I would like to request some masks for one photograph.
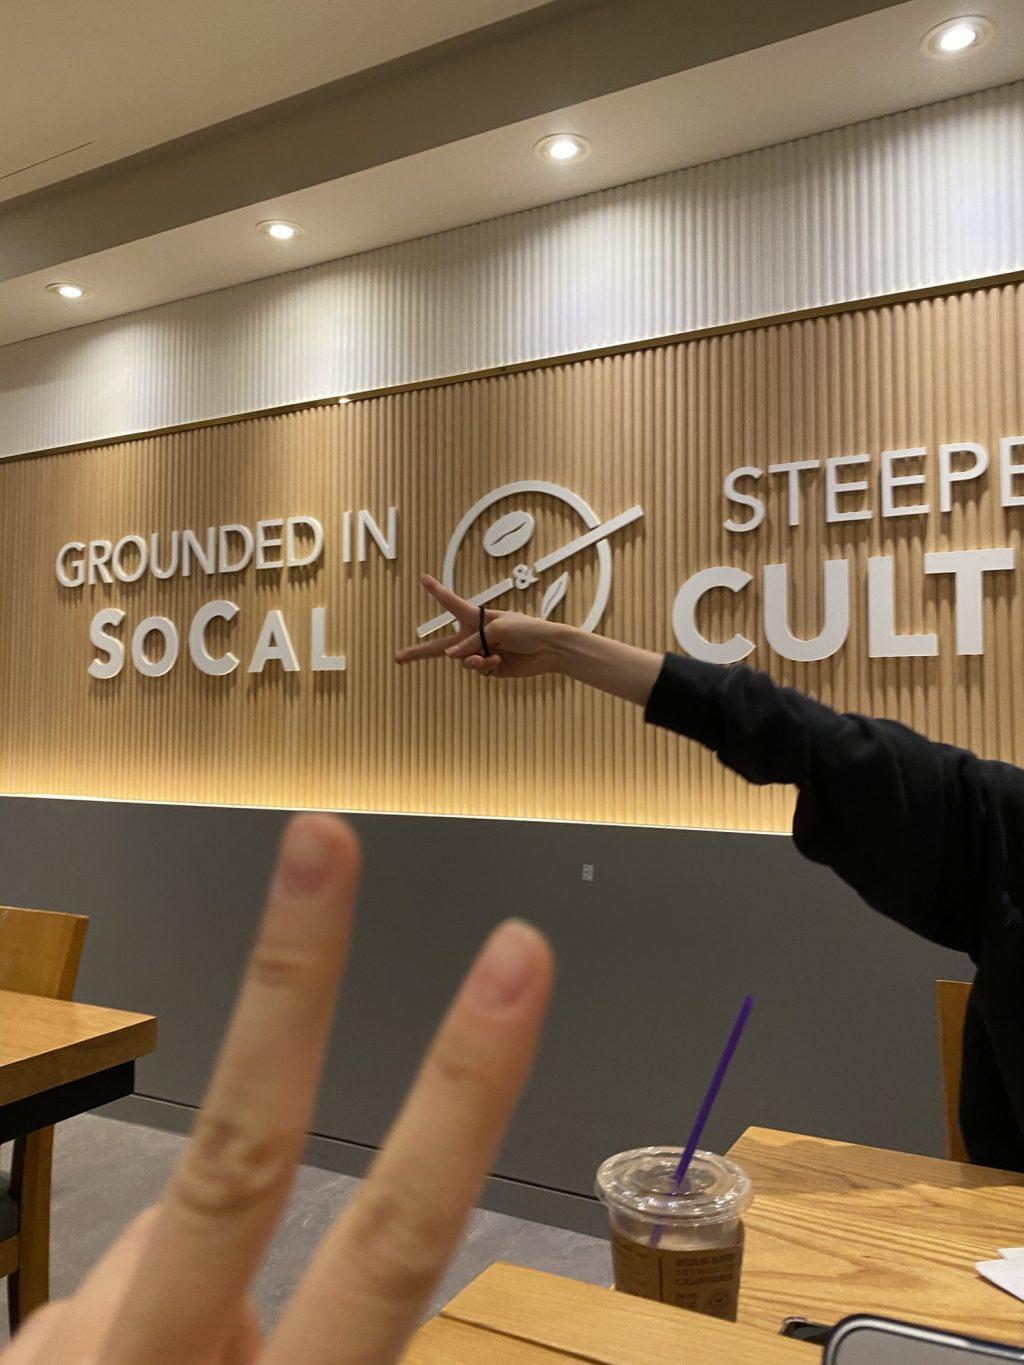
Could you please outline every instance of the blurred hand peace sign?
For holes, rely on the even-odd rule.
[[[514,920],[496,930],[464,980],[385,1144],[363,1185],[322,1243],[276,1328],[264,1342],[246,1294],[282,1211],[305,1141],[350,932],[360,859],[355,837],[343,822],[326,815],[296,816],[286,834],[259,932],[197,1126],[159,1204],[118,1240],[72,1297],[34,1313],[0,1356],[0,1365],[368,1365],[397,1361],[458,1239],[531,1065],[551,986],[550,950],[537,932]]]

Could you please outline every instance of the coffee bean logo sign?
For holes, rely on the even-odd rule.
[[[517,510],[508,513],[498,518],[486,532],[483,539],[483,547],[486,553],[493,557],[501,557],[514,553],[525,546],[531,539],[535,526],[535,519],[527,511]]]
[[[599,565],[594,599],[580,628],[592,632],[601,620],[610,594],[612,574],[611,535],[643,517],[643,508],[637,505],[603,522],[591,506],[572,490],[546,481],[524,480],[500,486],[477,501],[463,516],[448,542],[439,579],[454,590],[456,560],[470,531],[499,502],[531,496],[553,498],[570,508],[580,519],[584,528],[582,533],[548,553],[516,562],[507,575],[476,592],[469,600],[475,605],[485,605],[539,584],[548,571],[593,548]],[[536,528],[536,518],[522,506],[498,516],[484,531],[482,545],[491,561],[503,561],[528,550]],[[546,587],[538,610],[525,604],[522,609],[547,617],[558,607],[569,589],[570,569],[566,569]],[[445,613],[417,627],[418,638],[423,638],[454,622],[450,613]]]

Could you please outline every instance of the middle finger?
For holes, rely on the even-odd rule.
[[[194,1135],[174,1173],[104,1356],[105,1365],[200,1360],[222,1347],[225,1331],[237,1326],[236,1312],[280,1214],[305,1138],[333,1010],[336,988],[347,950],[359,859],[354,834],[340,821],[325,815],[295,817],[286,834],[266,909],[235,1010]]]

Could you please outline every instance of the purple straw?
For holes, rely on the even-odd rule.
[[[686,1178],[688,1170],[699,1144],[703,1131],[739,1042],[754,1003],[752,996],[746,994],[702,1102],[675,1173],[671,1194],[678,1193]],[[663,1224],[656,1224],[651,1233],[650,1244],[654,1248],[659,1245],[663,1229]]]

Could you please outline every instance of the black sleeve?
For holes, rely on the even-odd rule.
[[[894,722],[841,714],[744,666],[725,668],[668,654],[647,703],[646,720],[692,738],[714,751],[726,765],[751,782],[795,784],[799,793],[792,834],[799,850],[810,859],[828,865],[877,910],[931,940],[977,957],[1006,883],[1004,804],[1024,810],[1024,772],[1003,764],[984,764],[967,752],[930,741]]]

